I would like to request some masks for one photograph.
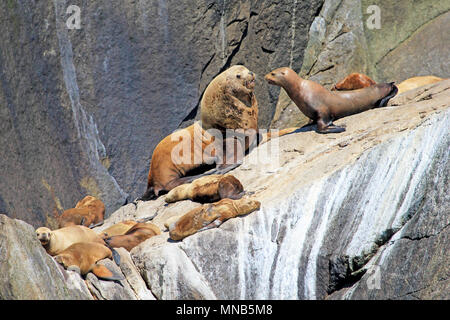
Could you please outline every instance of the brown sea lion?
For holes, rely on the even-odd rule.
[[[188,183],[204,175],[194,175],[190,173],[206,165],[216,165],[216,171],[208,171],[212,173],[223,174],[235,167],[239,159],[256,138],[258,110],[258,104],[253,92],[255,81],[255,75],[243,66],[233,66],[223,72],[213,79],[204,92],[201,102],[201,122],[197,122],[186,128],[173,133],[162,140],[154,149],[147,181],[147,190],[140,200],[149,200],[182,184]],[[253,130],[253,135],[249,137],[243,136],[244,142],[236,142],[233,137],[227,137],[227,129]],[[190,155],[177,153],[174,155],[175,148],[180,145],[181,140],[185,141],[190,144]],[[174,157],[186,157],[189,161],[177,161]],[[205,149],[209,146],[212,151],[205,157]],[[216,134],[212,135],[205,130],[214,129]],[[215,148],[220,149],[221,153],[214,151]],[[188,139],[181,139],[184,137],[191,137]],[[210,146],[213,142],[215,147]]]
[[[83,225],[88,227],[101,224],[103,222],[105,211],[105,207],[104,203],[100,200],[92,196],[86,196],[76,204],[75,208],[72,208],[64,211],[59,218],[59,227],[61,228],[66,227],[72,225]]]
[[[232,175],[228,174],[226,175],[210,175],[199,178],[188,184],[181,185],[171,190],[166,196],[165,201],[169,203],[189,199],[193,201],[202,203],[209,202],[215,202],[221,199],[227,198],[234,199],[241,199],[244,190],[241,182]]]
[[[130,220],[126,220],[115,224],[104,230],[99,233],[100,235],[103,239],[114,236],[119,235],[123,235],[139,222],[131,220]]]
[[[372,108],[385,106],[389,100],[397,93],[398,89],[393,83],[383,83],[360,89],[349,91],[329,91],[318,83],[300,78],[294,70],[284,67],[272,71],[264,77],[271,84],[283,87],[289,96],[303,113],[315,122],[317,122],[317,132],[322,133],[337,133],[345,131],[345,128],[333,125],[333,121],[347,116],[365,111]]]
[[[129,251],[139,244],[153,236],[161,234],[160,230],[155,224],[151,223],[138,223],[135,225],[123,235],[119,235],[111,237],[106,238],[105,241],[109,246],[115,248],[122,247]]]
[[[331,90],[333,91],[338,90],[353,90],[360,89],[371,86],[376,84],[377,83],[366,75],[359,73],[352,73],[346,77],[345,78],[334,85]]]
[[[419,77],[414,77],[407,79],[403,81],[397,86],[398,88],[398,94],[408,91],[425,85],[434,83],[445,79],[433,76],[417,76]]]
[[[106,266],[96,263],[99,261],[106,258],[112,258],[112,251],[104,245],[96,242],[80,242],[73,244],[54,257],[56,261],[66,268],[74,266],[78,267],[82,275],[86,275],[87,273],[92,272],[99,278],[106,280],[123,280],[124,277],[110,270]]]
[[[36,229],[36,234],[41,243],[47,252],[49,254],[53,256],[58,254],[73,244],[81,242],[95,242],[103,245],[105,244],[102,238],[94,231],[84,226],[74,225],[55,230],[51,230],[45,227],[41,227]]]
[[[184,215],[169,227],[169,234],[171,239],[176,240],[180,240],[199,231],[206,230],[212,228],[217,227],[227,220],[234,217],[247,214],[260,209],[260,202],[245,198],[237,200],[227,199],[223,199],[218,202],[210,204],[206,204],[198,208],[193,209]]]

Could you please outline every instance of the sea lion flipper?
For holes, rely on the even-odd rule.
[[[95,224],[92,224],[88,227],[91,229],[95,228],[96,227],[100,226],[104,224],[104,220],[101,221]]]
[[[121,258],[119,254],[114,248],[110,248],[111,250],[113,259],[115,263],[119,266],[121,261]]]
[[[388,95],[378,101],[376,104],[377,107],[385,107],[391,98],[393,98],[398,92],[398,87],[393,83],[395,82],[392,82],[388,84],[392,86],[392,88]]]
[[[106,266],[98,264],[95,264],[92,269],[91,271],[100,279],[112,281],[117,281],[124,280],[124,279],[123,275],[117,273],[107,268]]]
[[[347,130],[344,127],[332,125],[330,125],[324,128],[324,129],[316,131],[319,133],[325,134],[330,133],[341,133]]]

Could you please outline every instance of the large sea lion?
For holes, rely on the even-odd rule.
[[[227,198],[234,199],[239,199],[242,197],[244,189],[240,181],[230,174],[225,175],[210,175],[199,178],[188,184],[183,184],[171,190],[166,196],[165,201],[169,203],[189,199],[193,201],[202,203],[209,202],[215,202],[221,199]]]
[[[333,121],[343,117],[362,112],[372,108],[385,106],[389,100],[397,93],[398,89],[393,83],[383,83],[360,89],[349,91],[329,91],[318,83],[300,78],[295,71],[287,67],[283,67],[272,71],[265,76],[266,81],[271,84],[283,87],[289,96],[303,113],[315,122],[317,122],[317,131],[320,133],[337,133],[345,131],[345,128],[333,125]]]
[[[199,231],[201,231],[216,227],[220,225],[225,221],[236,216],[245,215],[260,209],[260,202],[246,198],[243,198],[238,200],[227,199],[223,199],[218,202],[210,204],[206,204],[198,208],[193,209],[181,217],[176,222],[169,226],[169,234],[171,239],[176,240],[180,240]]]
[[[414,77],[407,79],[403,81],[397,86],[398,88],[398,94],[408,91],[425,85],[434,83],[445,79],[433,76],[417,76],[419,77]]]
[[[79,243],[75,243],[70,246],[55,256],[55,260],[66,268],[74,266],[78,267],[81,274],[85,275],[90,272],[92,272],[99,278],[106,280],[124,280],[123,276],[116,273],[105,266],[97,263],[100,260],[107,258],[112,258],[112,251],[104,245],[96,242],[81,242]]]
[[[76,204],[75,208],[72,208],[64,211],[59,218],[59,227],[61,228],[73,225],[83,225],[88,227],[98,225],[102,223],[104,218],[105,211],[105,207],[104,203],[100,200],[92,196],[86,196]]]
[[[91,229],[84,226],[74,225],[75,226],[70,226],[59,229],[53,231],[46,227],[41,227],[36,229],[37,238],[38,238],[45,249],[47,253],[53,256],[58,254],[73,244],[81,242],[95,242],[103,245],[105,244],[103,240],[96,232]]]
[[[162,140],[154,149],[147,181],[147,190],[140,200],[149,200],[182,184],[188,183],[204,175],[191,173],[206,165],[216,165],[215,171],[208,171],[212,173],[223,174],[235,167],[244,153],[242,149],[247,150],[257,137],[258,104],[253,92],[255,83],[255,75],[243,66],[233,66],[223,72],[213,79],[204,92],[201,102],[201,122],[197,122],[186,128],[173,133]],[[253,133],[250,137],[244,135],[242,141],[237,141],[232,137],[227,137],[227,129],[233,130],[237,129],[248,130]],[[190,155],[178,153],[174,154],[174,150],[182,140],[189,144]],[[206,156],[204,150],[213,143],[211,150]],[[188,161],[177,161],[173,158],[187,158]],[[211,129],[215,130],[214,134],[209,134]],[[221,150],[219,152],[212,149]]]
[[[336,90],[353,90],[360,89],[371,86],[376,84],[376,82],[366,75],[359,73],[352,73],[346,77],[345,78],[334,85],[331,90],[333,91]]]
[[[138,223],[135,225],[123,235],[119,235],[106,238],[105,241],[110,247],[117,248],[122,247],[129,251],[142,242],[148,239],[153,236],[161,234],[160,230],[155,224],[151,223]]]

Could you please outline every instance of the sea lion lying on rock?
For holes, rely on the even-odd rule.
[[[59,227],[61,228],[73,225],[83,225],[87,227],[93,227],[98,225],[102,223],[104,218],[105,211],[105,207],[104,203],[100,200],[92,196],[86,196],[76,204],[75,208],[72,208],[64,211],[59,218]]]
[[[211,175],[202,177],[195,180],[189,184],[183,184],[171,190],[166,196],[165,201],[169,203],[189,199],[193,201],[202,203],[209,202],[215,202],[225,198],[235,199],[239,199],[242,197],[244,189],[240,181],[232,175],[228,174],[226,175]]]
[[[116,273],[105,266],[97,263],[99,261],[106,258],[112,258],[112,251],[104,245],[96,242],[80,242],[78,243],[74,243],[54,257],[56,261],[65,267],[66,269],[75,266],[79,269],[81,275],[85,275],[90,272],[92,272],[99,278],[106,280],[124,280],[123,276]]]
[[[191,210],[169,226],[169,235],[172,240],[180,240],[199,231],[206,230],[212,228],[217,227],[227,220],[234,217],[248,214],[252,212],[260,209],[260,202],[246,198],[243,198],[238,200],[227,199],[223,199],[218,202],[210,204],[206,204],[198,208]]]
[[[366,75],[359,73],[352,73],[346,77],[345,78],[334,85],[331,90],[333,91],[338,90],[353,90],[360,89],[371,86],[376,84],[377,83]]]
[[[91,229],[84,226],[76,225],[66,227],[51,231],[48,227],[41,227],[36,229],[37,237],[49,255],[53,256],[58,254],[73,244],[81,242],[95,242],[103,245],[105,244],[103,240],[96,232]]]
[[[417,76],[419,77],[414,77],[407,79],[403,81],[397,86],[399,91],[399,94],[425,85],[434,83],[445,79],[433,76]]]
[[[115,248],[122,247],[129,251],[139,244],[153,236],[161,234],[160,230],[155,224],[151,223],[137,223],[123,235],[118,235],[106,238],[105,241],[109,246]]]
[[[139,222],[131,220],[126,220],[115,224],[104,230],[99,233],[100,235],[103,239],[114,236],[119,235],[123,235]]]

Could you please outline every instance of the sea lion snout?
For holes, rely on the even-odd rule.
[[[41,227],[37,229],[36,230],[36,234],[38,239],[41,243],[44,246],[49,243],[51,230],[45,227]]]

